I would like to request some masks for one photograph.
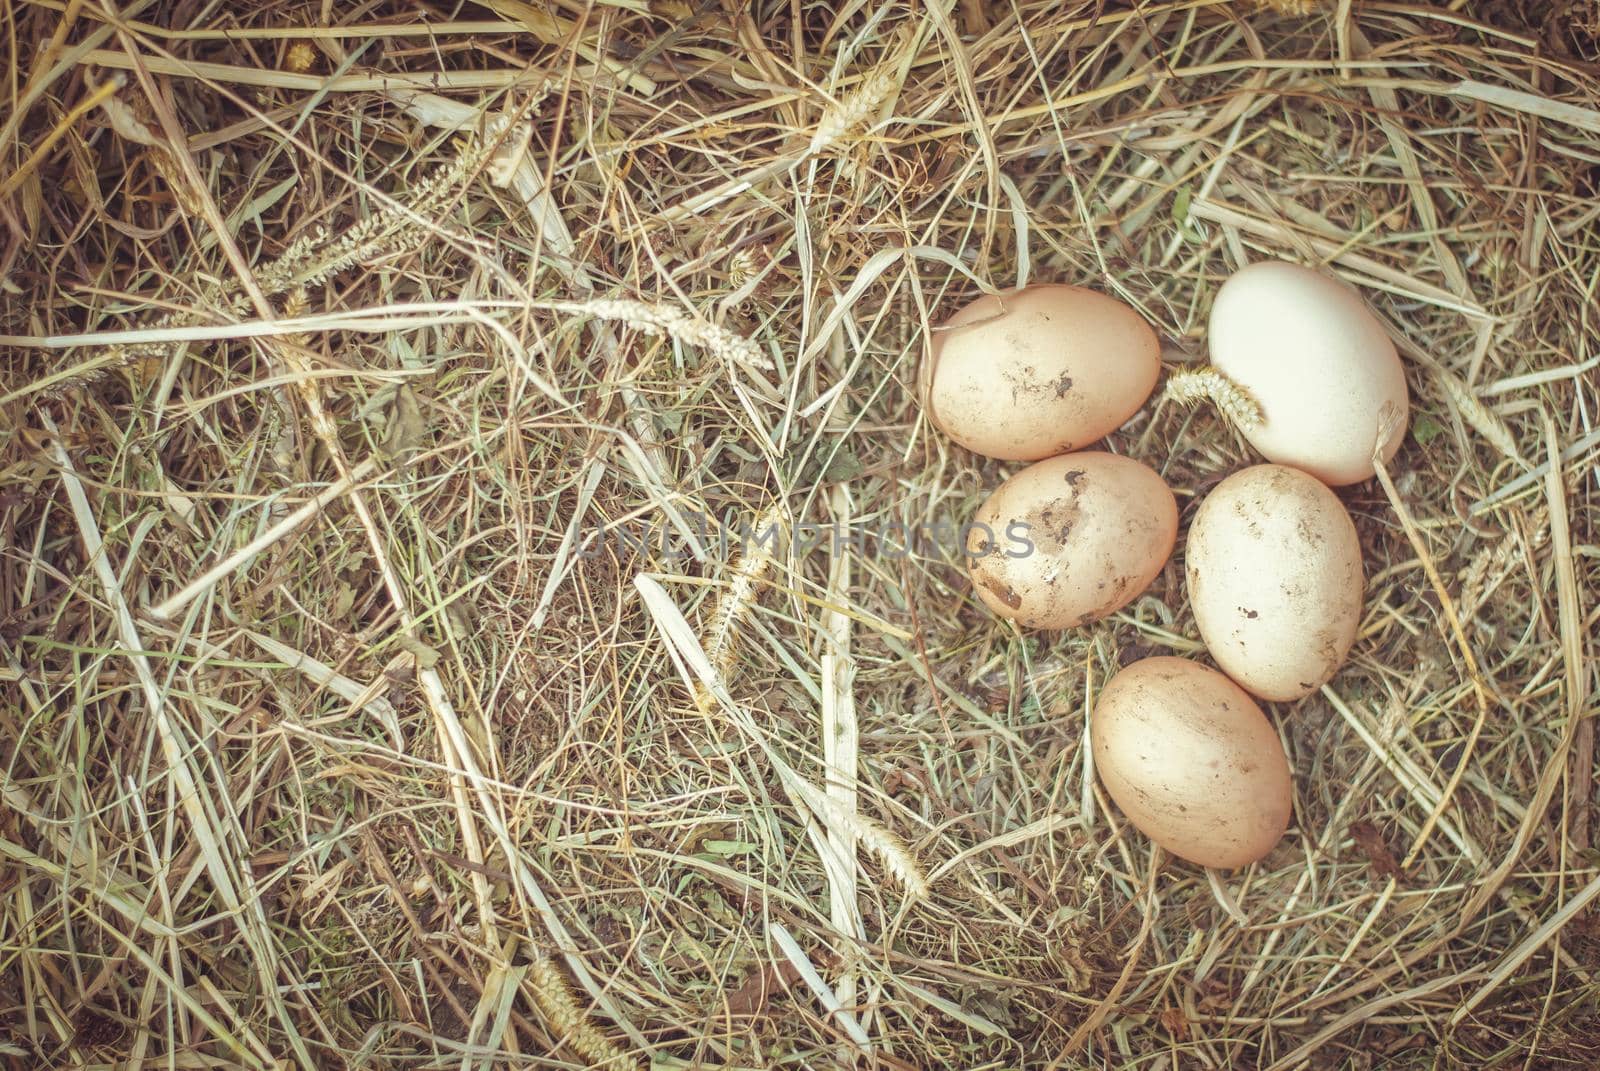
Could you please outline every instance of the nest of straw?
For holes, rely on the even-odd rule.
[[[1220,2],[809,5],[488,0],[464,5],[8,3],[0,184],[0,696],[0,1057],[11,1067],[1304,1067],[1593,1067],[1600,1042],[1592,640],[1600,605],[1596,454],[1600,82],[1595,4]],[[1260,256],[1311,262],[1361,285],[1401,345],[1416,407],[1391,477],[1344,491],[1367,552],[1368,610],[1351,662],[1319,695],[1271,710],[1296,774],[1295,822],[1275,852],[1246,872],[1208,873],[1153,853],[1086,777],[1084,713],[1117,665],[1153,651],[1201,655],[1176,559],[1145,596],[1110,620],[1068,634],[1023,635],[980,611],[949,541],[910,554],[826,537],[743,548],[722,534],[962,522],[1005,471],[930,434],[915,389],[929,325],[981,290],[1031,279],[1091,284],[1136,305],[1162,333],[1168,373],[1203,361],[1205,315],[1221,278]],[[1252,455],[1217,413],[1156,400],[1109,442],[1160,469],[1186,506]]]

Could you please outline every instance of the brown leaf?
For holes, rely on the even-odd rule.
[[[407,384],[401,384],[396,390],[381,448],[388,458],[401,459],[423,446],[427,432],[427,424],[415,391]]]
[[[1361,821],[1351,825],[1350,832],[1361,852],[1368,858],[1374,874],[1380,878],[1393,878],[1397,881],[1404,881],[1405,875],[1377,827],[1372,823]]]
[[[784,961],[779,963],[765,964],[751,970],[738,988],[728,995],[727,1006],[732,1016],[745,1017],[765,1015],[769,999],[778,992],[786,992],[790,983],[798,979],[799,973],[790,962]]]
[[[1197,1010],[1206,1013],[1219,1011],[1232,1005],[1237,997],[1234,987],[1222,978],[1208,977],[1195,986],[1200,995],[1197,1004]]]
[[[1171,1035],[1175,1039],[1179,1041],[1186,1040],[1188,1025],[1186,1016],[1182,1009],[1175,1007],[1169,1007],[1161,1012],[1159,1016],[1160,1023]]]

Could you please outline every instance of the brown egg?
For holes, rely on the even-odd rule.
[[[1112,613],[1140,595],[1158,575],[1171,554],[1176,537],[1177,509],[1173,494],[1158,474],[1135,459],[1094,451],[1064,455],[1033,464],[1005,480],[983,504],[965,534],[969,571],[979,597],[996,613],[1029,628],[1062,629],[1082,625]]]
[[[1358,482],[1373,476],[1372,454],[1388,410],[1395,416],[1382,450],[1386,461],[1394,456],[1403,439],[1410,404],[1403,369],[1386,330],[1354,288],[1338,279],[1292,263],[1266,260],[1247,266],[1228,279],[1216,296],[1208,326],[1212,364],[1258,402],[1264,420],[1243,434],[1267,460],[1297,467],[1334,486]]]
[[[1285,832],[1293,809],[1289,766],[1276,732],[1249,696],[1221,673],[1177,657],[1151,657],[1124,668],[1105,685],[1093,709],[1090,730],[1094,765],[1106,790],[1132,825],[1173,854],[1202,866],[1228,868],[1244,866],[1265,856]]]
[[[1328,681],[1342,665],[1355,638],[1362,613],[1364,580],[1360,544],[1354,525],[1337,496],[1313,476],[1282,465],[1258,465],[1233,474],[1212,489],[1190,523],[1185,560],[1187,588],[1201,636],[1218,665],[1235,681],[1264,700],[1285,701],[1300,699]]]
[[[1159,345],[1153,330],[1131,307],[1103,294],[1073,285],[1037,285],[996,296],[983,296],[964,307],[933,333],[929,359],[923,370],[922,392],[931,421],[958,443],[979,454],[1002,459],[1035,460],[1079,449],[1105,436],[1126,421],[1148,398],[1159,372]]]

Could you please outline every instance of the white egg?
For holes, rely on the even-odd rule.
[[[1404,435],[1409,399],[1403,370],[1389,335],[1354,288],[1328,275],[1284,261],[1264,261],[1250,265],[1229,278],[1216,297],[1209,321],[1211,363],[1259,404],[1264,419],[1243,434],[1266,459],[1300,469],[1333,486],[1359,482],[1374,475],[1372,459],[1381,427],[1388,426],[1382,452],[1386,462],[1398,450]]]

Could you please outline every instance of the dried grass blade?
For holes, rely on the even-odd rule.
[[[309,655],[266,635],[246,629],[243,634],[269,655],[358,708],[363,709],[377,717],[389,733],[397,751],[404,753],[404,738],[400,726],[396,709],[389,700],[373,693],[373,685],[363,685]]]
[[[852,619],[830,606],[821,613],[820,630],[824,649],[821,655],[821,724],[826,794],[846,815],[857,816],[857,772],[859,737],[854,691],[855,664],[851,653]],[[857,901],[856,836],[852,828],[843,825],[828,832],[843,869],[828,871],[830,883],[830,915],[836,929],[862,940],[866,937]],[[851,560],[848,550],[834,558],[829,575],[828,596],[830,604],[842,604],[850,600]],[[845,486],[839,484],[832,493],[834,524],[850,525],[850,498]],[[856,971],[847,968],[838,980],[837,991],[845,1003],[853,1002],[857,983]]]
[[[1590,903],[1600,896],[1600,875],[1597,875],[1577,894],[1552,915],[1522,942],[1505,956],[1483,984],[1451,1014],[1449,1021],[1451,1027],[1457,1026],[1470,1015],[1477,1006],[1522,966],[1533,955]]]
[[[635,587],[667,644],[668,652],[690,689],[701,687],[761,751],[777,772],[787,794],[804,817],[813,818],[823,831],[841,827],[854,836],[859,846],[874,855],[910,897],[927,896],[927,881],[909,850],[894,833],[864,815],[850,815],[795,770],[772,745],[748,713],[728,693],[690,625],[657,580],[646,573],[634,577]],[[813,835],[820,855],[837,857],[827,835]]]
[[[1545,485],[1551,535],[1550,543],[1557,590],[1559,636],[1564,670],[1565,714],[1574,735],[1572,774],[1568,795],[1574,812],[1571,835],[1576,850],[1587,850],[1591,817],[1595,804],[1591,794],[1594,757],[1594,711],[1587,708],[1590,673],[1584,626],[1584,609],[1580,603],[1565,485],[1560,456],[1559,438],[1553,420],[1544,412],[1543,421],[1547,450]]]
[[[224,578],[236,570],[247,565],[269,548],[312,519],[335,500],[345,495],[376,469],[376,463],[369,459],[360,463],[346,476],[341,477],[310,500],[275,523],[245,545],[215,564],[180,590],[150,609],[151,616],[169,621],[195,600],[203,596]]]
[[[1439,573],[1422,534],[1388,472],[1380,449],[1375,449],[1373,456],[1375,472],[1440,604],[1450,633],[1465,664],[1477,708],[1471,729],[1441,796],[1415,837],[1401,865],[1407,869],[1413,864],[1443,813],[1448,808],[1474,754],[1476,745],[1490,711],[1491,693],[1460,621],[1454,602]],[[1386,441],[1391,424],[1385,420],[1378,441],[1379,445]],[[1398,414],[1389,414],[1391,420],[1398,419]]]
[[[115,618],[118,636],[134,673],[157,734],[183,810],[217,893],[233,915],[242,937],[253,954],[255,969],[292,1049],[304,1068],[316,1067],[294,1020],[284,1003],[277,976],[280,970],[274,943],[267,936],[267,922],[254,890],[241,897],[240,886],[250,884],[248,872],[242,868],[236,874],[224,853],[227,843],[242,844],[245,840],[241,831],[224,829],[207,787],[205,774],[191,766],[195,748],[172,715],[144,651],[149,650],[139,632],[110,561],[85,490],[49,416],[40,417],[51,438],[51,449],[90,563]]]
[[[843,1004],[839,998],[823,979],[797,942],[779,922],[774,921],[769,924],[768,932],[784,955],[799,973],[823,1006],[835,1019],[854,1043],[865,1049],[870,1046],[870,1038],[851,1012]]]

